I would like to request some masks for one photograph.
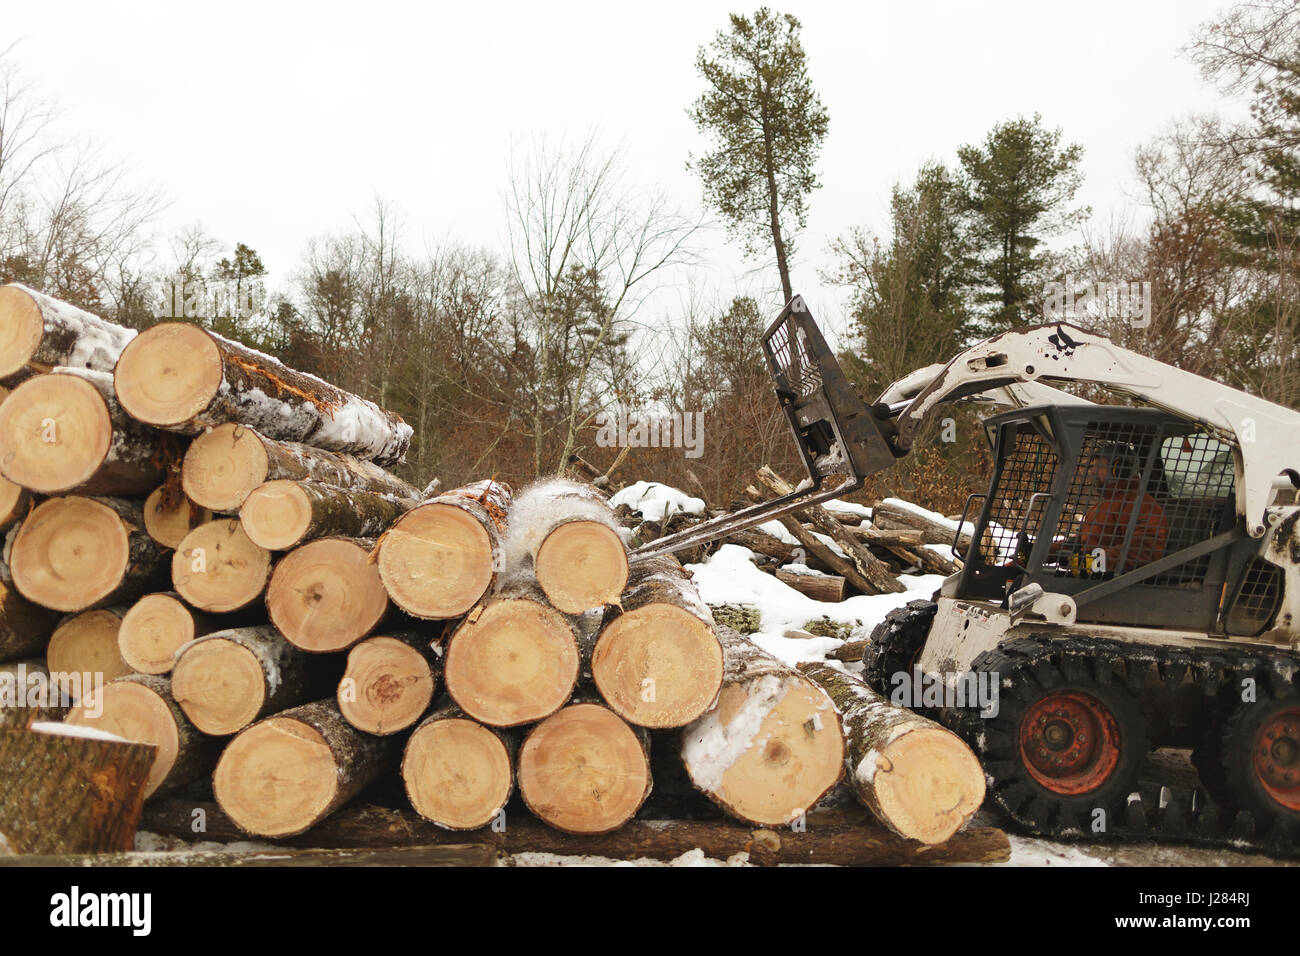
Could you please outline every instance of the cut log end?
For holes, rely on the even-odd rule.
[[[871,771],[874,775],[872,783],[881,812],[900,835],[928,844],[943,843],[958,831],[983,802],[986,787],[983,770],[969,747],[952,733],[940,727],[922,727],[902,734],[881,750]]]
[[[254,544],[246,535],[238,519],[219,519],[204,524],[190,532],[181,542],[172,558],[172,586],[189,604],[206,611],[222,613],[241,609],[254,601],[266,587],[271,565],[270,552]]]
[[[266,603],[272,622],[290,643],[306,651],[319,653],[345,650],[372,632],[382,621],[389,609],[388,597],[365,547],[352,539],[326,538],[313,541],[289,553],[277,564],[267,591]]]
[[[121,517],[110,507],[88,498],[65,497],[47,500],[35,508],[22,525],[13,543],[10,562],[13,581],[20,593],[37,604],[59,611],[76,611],[93,604],[111,594],[123,580],[130,557],[130,546],[127,530]]]
[[[261,438],[257,433],[239,424],[227,423],[216,427],[196,438],[187,449],[182,468],[182,485],[187,496],[196,503],[215,512],[236,513],[254,490],[266,480],[270,465],[268,454]]]
[[[33,358],[42,340],[44,333],[44,324],[40,308],[32,297],[23,290],[10,285],[0,287],[0,378],[7,378],[21,372]]]
[[[289,480],[276,480],[260,484],[247,494],[240,511],[241,521],[251,540],[269,550],[287,550],[298,544],[310,528],[313,515],[311,499],[298,482]]]
[[[539,548],[534,562],[538,583],[554,606],[565,613],[575,614],[610,603],[617,602],[627,582],[628,564],[626,547],[613,529],[598,521],[577,520],[564,523],[549,534]]]
[[[180,746],[180,733],[168,704],[158,693],[142,684],[119,680],[85,694],[80,703],[70,711],[65,723],[102,730],[126,739],[155,745],[156,755],[145,786],[145,798],[155,792],[168,776],[176,762]]]
[[[223,367],[221,352],[211,337],[198,326],[181,323],[164,323],[153,327],[135,338],[123,351],[114,373],[116,394],[123,408],[137,420],[160,427],[175,426],[187,422],[206,408],[217,393],[222,383]]]
[[[376,636],[363,641],[351,650],[338,695],[340,710],[347,721],[359,730],[378,735],[391,734],[411,726],[429,708],[435,689],[435,679],[428,662],[418,650],[395,638]]]
[[[559,612],[533,600],[506,599],[493,602],[470,614],[452,638],[445,659],[444,674],[447,690],[460,708],[471,717],[491,726],[508,727],[534,722],[554,713],[569,699],[576,683],[580,664],[578,649],[572,628]]]
[[[323,734],[304,722],[286,717],[272,717],[245,730],[226,747],[214,775],[214,791],[220,805],[236,824],[247,832],[269,837],[295,834],[310,826],[325,813],[336,797],[339,785],[335,757]]]
[[[0,464],[6,477],[30,490],[45,494],[65,492],[83,485],[94,476],[108,455],[113,437],[113,422],[105,400],[91,383],[75,375],[40,375],[18,386],[0,406]]]
[[[493,579],[493,545],[488,533],[475,517],[463,509],[450,504],[430,503],[407,512],[384,536],[378,559],[379,574],[395,603],[412,615],[427,619],[446,619],[465,614],[482,596]]]
[[[172,675],[172,695],[191,722],[202,732],[215,736],[234,734],[256,719],[264,704],[266,690],[263,669],[253,651],[234,641],[214,636],[186,650],[177,663]]]
[[[117,638],[122,658],[134,671],[149,674],[167,674],[174,667],[176,651],[197,636],[194,615],[183,602],[168,594],[151,594],[142,598],[128,610],[122,620]]]
[[[716,700],[723,673],[723,651],[712,628],[691,613],[669,604],[649,604],[619,616],[602,631],[592,654],[592,675],[602,696],[614,711],[634,724],[654,728],[682,727],[700,717]]]
[[[421,816],[447,829],[458,830],[476,829],[490,823],[509,798],[512,788],[512,771],[509,751],[497,734],[465,717],[427,721],[413,733],[406,747],[401,771],[412,806]]]
[[[106,682],[133,672],[131,666],[122,657],[119,647],[119,632],[122,622],[121,612],[105,609],[83,612],[66,621],[53,632],[46,654],[47,667],[52,673],[93,675],[91,681]]]
[[[165,548],[176,549],[187,534],[196,527],[211,520],[214,516],[210,510],[193,505],[187,496],[178,493],[176,503],[170,508],[164,506],[164,487],[159,487],[148,495],[143,510],[143,519],[146,532],[157,542]]]
[[[518,770],[520,791],[528,808],[548,825],[574,834],[597,834],[613,831],[632,818],[645,800],[650,788],[649,761],[641,738],[627,723],[603,706],[582,703],[567,707],[538,724],[521,747]]]

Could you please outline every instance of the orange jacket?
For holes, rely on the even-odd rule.
[[[1169,525],[1161,507],[1151,496],[1140,492],[1134,480],[1111,482],[1103,488],[1104,499],[1087,511],[1081,524],[1078,537],[1083,551],[1090,554],[1096,549],[1104,550],[1107,570],[1117,571],[1129,522],[1136,503],[1138,514],[1126,561],[1126,570],[1140,567],[1164,556],[1169,534]]]

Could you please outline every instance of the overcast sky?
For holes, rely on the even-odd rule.
[[[171,199],[166,228],[201,220],[220,240],[253,245],[278,280],[292,271],[309,236],[346,227],[381,195],[401,208],[413,251],[450,239],[501,248],[505,242],[503,189],[510,146],[540,134],[577,141],[594,129],[608,146],[624,145],[633,182],[663,185],[684,208],[699,211],[700,188],[683,164],[702,143],[685,111],[701,90],[694,55],[722,27],[736,2],[576,3],[223,2],[219,4],[45,2],[17,6],[10,0],[3,21],[31,80],[64,108],[60,130],[90,136]],[[890,187],[931,156],[953,161],[958,145],[980,141],[995,122],[1036,112],[1085,147],[1083,198],[1103,220],[1133,204],[1132,151],[1178,115],[1207,110],[1233,115],[1241,108],[1220,98],[1178,52],[1197,25],[1225,6],[1216,0],[938,3],[901,0],[890,3],[785,2],[774,6],[801,18],[811,77],[831,116],[820,168],[824,187],[816,193],[794,271],[795,287],[828,311],[840,297],[817,282],[828,239],[856,225],[883,227]],[[720,230],[705,238],[703,280],[723,295],[755,284]]]

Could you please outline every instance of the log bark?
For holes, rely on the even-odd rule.
[[[45,500],[12,532],[7,544],[9,568],[16,588],[31,601],[53,610],[72,612],[116,604],[126,605],[158,583],[165,576],[163,551],[144,530],[140,503],[126,499],[67,496]]]
[[[211,511],[192,502],[182,491],[178,480],[174,488],[166,484],[160,486],[147,496],[143,509],[143,519],[146,532],[161,546],[171,550],[177,549],[185,536],[195,528],[212,520],[214,516]]]
[[[123,661],[135,672],[153,674],[168,674],[174,669],[176,652],[187,643],[222,627],[217,618],[191,608],[174,592],[163,592],[142,596],[123,616],[118,634],[118,646]]]
[[[567,706],[538,724],[528,735],[520,749],[518,761],[518,784],[524,803],[533,814],[553,828],[571,834],[598,834],[613,831],[630,821],[648,797],[652,784],[646,731],[629,725],[604,705],[583,702]]]
[[[431,648],[429,633],[411,630],[391,632],[368,638],[355,645],[349,652],[345,671],[337,692],[339,707],[344,718],[357,729],[378,736],[387,736],[406,729],[416,723],[432,704],[441,672],[442,658]]]
[[[578,836],[561,833],[525,816],[511,819],[503,832],[479,831],[474,838],[493,841],[505,853],[533,852],[566,855],[581,854],[627,860],[644,858],[672,860],[699,847],[710,858],[724,860],[745,852],[750,862],[762,865],[793,864],[853,866],[918,866],[1009,861],[1011,844],[1003,831],[992,827],[967,828],[942,846],[932,847],[901,838],[872,823],[849,825],[810,825],[805,832],[753,829],[730,822],[635,820],[605,835]],[[368,805],[347,806],[305,835],[284,839],[286,845],[358,848],[459,844],[466,838],[462,832],[449,832],[411,812]],[[227,842],[244,839],[244,835],[215,804],[163,799],[147,805],[140,826],[150,832],[192,840],[193,811],[203,809],[207,819],[206,839]]]
[[[0,478],[0,533],[5,532],[25,516],[34,503],[31,492],[19,485],[4,478]]]
[[[88,369],[111,373],[123,349],[137,335],[135,331],[115,324],[17,283],[10,283],[0,288],[0,360],[0,381],[11,386],[30,376],[60,366]]]
[[[65,723],[100,730],[131,740],[151,744],[156,748],[156,755],[145,787],[145,799],[166,794],[211,773],[217,757],[218,747],[215,740],[200,733],[189,720],[173,698],[169,680],[165,676],[133,674],[119,678],[83,695],[81,700],[68,714]]]
[[[831,652],[831,656],[838,660],[853,663],[858,663],[862,661],[864,653],[871,643],[869,639],[847,641],[842,645]]]
[[[863,579],[869,582],[871,589],[865,593],[901,593],[906,590],[882,561],[871,554],[870,550],[853,536],[847,528],[821,505],[810,505],[794,513],[802,516],[822,533],[828,535],[842,547]],[[775,494],[779,496],[791,493],[794,489],[767,466],[763,466],[758,473],[759,480]]]
[[[119,632],[127,608],[114,607],[88,611],[66,617],[53,632],[46,653],[46,662],[49,669],[57,674],[83,674],[83,681],[93,676],[102,683],[133,673],[132,668],[122,657],[119,646]]]
[[[936,723],[906,709],[892,705],[863,682],[827,664],[813,663],[800,665],[800,671],[816,682],[833,700],[846,729],[848,783],[853,792],[883,825],[902,837],[933,845],[945,842],[964,825],[984,801],[985,785],[984,771],[971,749],[956,735]]]
[[[817,601],[836,603],[842,601],[845,595],[845,580],[842,576],[819,574],[799,573],[782,568],[775,571],[775,577],[779,580],[803,594]]]
[[[6,478],[36,493],[49,494],[74,492],[89,495],[140,495],[161,482],[165,470],[164,445],[156,431],[131,419],[119,406],[114,395],[111,376],[107,373],[61,368],[53,374],[37,376],[17,387],[0,406],[0,468]]]
[[[186,535],[171,557],[172,588],[194,607],[212,613],[229,613],[249,606],[266,590],[271,568],[271,552],[254,544],[247,536],[237,518],[219,518],[201,525]]]
[[[227,736],[237,733],[261,718],[304,702],[309,686],[305,656],[269,625],[225,629],[196,639],[180,649],[172,676],[172,692],[176,702],[199,730],[213,736]]]
[[[470,612],[450,636],[444,660],[444,677],[447,691],[458,706],[472,718],[493,727],[511,727],[536,722],[556,712],[570,699],[576,687],[580,666],[576,621],[551,608],[536,585],[522,580],[490,596]]]
[[[0,846],[15,854],[62,854],[130,850],[143,805],[146,781],[154,758],[154,747],[130,741],[71,735],[63,724],[41,722],[32,729],[0,726]]]
[[[388,594],[370,557],[375,542],[371,539],[332,537],[314,540],[291,551],[277,563],[266,592],[266,605],[271,621],[290,642],[304,651],[322,653],[346,650],[375,631],[390,613]]]
[[[723,686],[716,706],[682,732],[682,759],[693,784],[729,814],[750,824],[775,827],[789,824],[814,807],[842,778],[845,749],[840,722],[831,701],[813,682],[727,627],[716,629],[724,650]]]
[[[58,617],[58,613],[34,603],[19,593],[14,584],[6,556],[0,556],[0,662],[19,660],[34,654],[43,654]]]
[[[408,447],[412,430],[401,417],[311,375],[290,369],[271,357],[193,325],[162,322],[136,337],[123,351],[114,371],[117,394],[124,408],[139,421],[183,434],[196,435],[226,423],[246,424],[271,439],[301,442],[384,464],[400,463]]]
[[[313,539],[334,536],[375,539],[415,504],[412,500],[388,498],[366,492],[345,490],[312,481],[275,480],[257,486],[240,508],[240,520],[250,540],[272,551],[288,550]]]
[[[872,526],[882,530],[916,530],[921,532],[924,543],[948,545],[953,543],[954,530],[950,527],[900,505],[887,501],[877,501],[872,504]],[[958,550],[963,553],[968,549],[971,539],[970,533],[962,533],[958,540]]]
[[[244,425],[227,424],[218,426],[193,440],[186,452],[181,474],[183,489],[193,501],[216,512],[237,514],[250,492],[268,481],[316,481],[346,490],[366,492],[404,501],[419,501],[423,497],[417,489],[372,462],[348,455],[289,441],[275,441]]]
[[[531,563],[539,585],[553,607],[571,615],[618,601],[629,576],[627,550],[619,533],[619,522],[604,495],[591,485],[553,478],[526,488],[513,503],[506,548],[508,564],[513,567]]]
[[[723,650],[714,631],[713,618],[686,571],[669,555],[634,563],[628,590],[619,606],[607,606],[600,632],[591,655],[591,673],[597,689],[614,712],[635,725],[656,728],[681,727],[695,720],[713,705],[721,685],[723,670]]]
[[[449,702],[438,708],[424,719],[407,740],[401,766],[401,771],[407,795],[414,810],[423,818],[446,830],[461,831],[477,829],[493,823],[503,811],[514,789],[513,757],[517,745],[511,734],[477,723]]]
[[[214,794],[220,807],[243,832],[256,836],[280,838],[305,832],[344,804],[386,769],[395,753],[393,738],[377,738],[357,731],[343,719],[334,700],[308,703],[264,719],[240,732],[224,750],[214,776]]]
[[[511,503],[511,490],[502,483],[488,480],[459,488],[422,503],[399,518],[377,543],[377,564],[380,576],[393,602],[413,617],[434,620],[454,618],[466,613],[482,598],[505,563],[502,540]]]

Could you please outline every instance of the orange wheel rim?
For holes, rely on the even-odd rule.
[[[1262,725],[1256,737],[1254,749],[1254,771],[1264,789],[1273,800],[1292,811],[1300,811],[1300,707],[1291,707],[1275,713]]]
[[[1078,690],[1054,691],[1032,705],[1021,722],[1020,749],[1022,761],[1030,775],[1039,785],[1055,793],[1066,795],[1085,794],[1097,789],[1110,779],[1119,763],[1121,742],[1118,723],[1109,708],[1097,698]]]

